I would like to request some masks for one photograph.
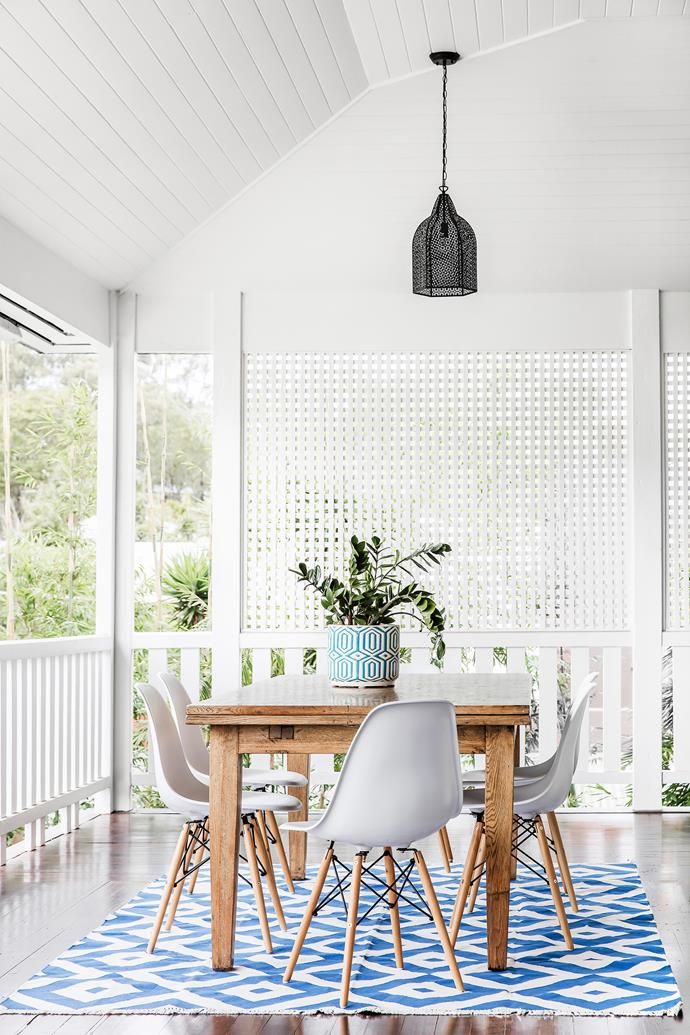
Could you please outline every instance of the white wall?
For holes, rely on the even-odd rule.
[[[74,267],[18,228],[0,217],[0,284],[22,297],[26,301],[44,310],[44,315],[56,317],[75,330],[80,331],[102,343],[109,342],[108,291],[104,286]]]

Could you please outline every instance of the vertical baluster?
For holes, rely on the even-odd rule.
[[[271,652],[270,648],[252,648],[252,682],[256,682],[271,678]]]
[[[27,807],[33,807],[38,802],[38,718],[37,669],[37,659],[29,658],[26,662],[27,687],[26,694],[29,706],[28,711],[27,748],[29,753],[28,766],[28,782]],[[32,834],[32,840],[35,835],[35,830]],[[35,843],[32,847],[36,847]]]
[[[507,661],[506,672],[516,674],[524,674],[526,671],[525,647],[512,647],[507,649]]]
[[[489,674],[493,672],[493,648],[477,648],[475,651],[475,672],[478,674]]]
[[[462,648],[447,648],[444,663],[444,672],[452,674],[460,673],[462,669]]]
[[[316,653],[316,674],[324,676],[328,674],[328,654],[326,648],[317,648]]]
[[[64,786],[65,792],[71,792],[74,788],[74,676],[73,669],[74,655],[69,655],[64,658],[63,673],[63,694],[65,729],[65,755]],[[71,817],[67,808],[69,830],[72,830]]]
[[[558,652],[556,648],[542,646],[539,650],[538,675],[539,697],[539,757],[543,760],[547,759],[555,752],[558,742],[558,702],[559,698],[558,679]]]
[[[425,647],[419,648],[415,647],[411,649],[411,658],[410,662],[403,671],[415,674],[427,673],[436,671],[430,662],[429,648]]]
[[[49,658],[37,658],[36,669],[37,704],[38,712],[38,756],[39,764],[37,794],[37,801],[45,803],[48,799],[48,752],[47,743],[49,726],[46,711],[48,693],[46,676],[48,669]],[[37,846],[44,846],[46,838],[46,819],[43,815],[36,823],[36,834]]]
[[[20,761],[19,767],[20,779],[19,796],[18,800],[20,810],[27,809],[30,798],[30,760],[29,755],[30,749],[29,745],[30,733],[30,701],[26,659],[20,659],[17,665],[17,669],[19,696],[19,729],[20,747],[19,751]]]
[[[155,648],[148,651],[148,660],[147,681],[160,688],[159,674],[168,669],[167,653],[166,649]],[[153,750],[152,740],[149,734],[148,739],[148,772],[155,775],[155,763]]]
[[[606,771],[619,773],[621,766],[622,733],[621,720],[621,648],[607,647],[603,649],[602,664],[603,718],[603,764]]]
[[[303,648],[286,648],[284,652],[285,666],[285,675],[302,675],[304,666],[304,653]]]
[[[10,815],[17,813],[20,796],[19,786],[21,778],[20,761],[20,743],[19,734],[20,728],[19,709],[20,693],[18,671],[18,663],[14,661],[7,661],[7,668],[9,716],[8,731],[8,774],[9,780],[8,811]]]
[[[59,659],[51,656],[48,660],[48,680],[47,689],[48,711],[47,715],[48,743],[48,796],[52,798],[56,797],[60,790],[60,767],[61,763],[60,746],[62,738],[61,713],[59,693]]]
[[[89,784],[96,779],[96,762],[98,731],[97,713],[98,693],[98,655],[94,652],[90,652],[87,656],[87,668],[88,672],[87,687],[87,695],[89,706],[87,768],[86,778]]]
[[[578,647],[571,649],[571,701],[589,672],[591,667],[590,652],[589,648]],[[588,703],[586,710],[581,733],[577,769],[583,772],[588,772],[590,768],[591,722],[590,707]]]
[[[201,684],[200,661],[200,652],[198,648],[183,648],[181,652],[180,675],[181,681],[187,690],[192,701],[199,701]]]

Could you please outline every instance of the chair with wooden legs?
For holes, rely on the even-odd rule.
[[[186,712],[188,705],[192,703],[190,695],[179,679],[172,672],[161,672],[158,676],[166,689],[172,703],[179,734],[186,759],[190,769],[200,782],[209,784],[209,753],[200,727],[186,724]],[[248,767],[242,772],[243,787],[257,791],[267,791],[282,788],[287,790],[306,786],[308,781],[303,774],[290,771]],[[295,891],[287,855],[278,824],[273,811],[259,809],[256,815],[263,831],[269,862],[271,858],[271,846],[275,847],[284,879],[291,894]],[[193,880],[188,887],[191,893],[195,889]]]
[[[566,743],[566,736],[573,719],[576,704],[582,693],[591,694],[597,678],[595,673],[591,673],[583,681],[578,691],[574,696],[566,718],[557,751],[545,761],[532,765],[516,767],[514,771],[514,786],[517,787],[537,780],[549,774],[557,762],[558,757]],[[546,812],[550,840],[555,850],[558,868],[571,905],[574,911],[579,911],[575,892],[568,865],[566,853],[555,811]],[[484,769],[476,769],[463,772],[463,785],[466,792],[470,789],[481,789],[485,787],[486,774]],[[574,746],[574,767],[578,757],[581,723]],[[476,896],[476,890],[470,900],[470,912]],[[514,840],[517,833],[514,829]]]
[[[348,1002],[361,885],[375,886],[390,911],[397,967],[404,965],[398,906],[400,899],[432,918],[455,985],[462,992],[463,982],[423,855],[414,843],[437,832],[462,809],[462,792],[455,712],[448,701],[386,702],[369,712],[353,740],[328,808],[319,820],[286,823],[286,829],[312,832],[328,843],[283,979],[290,982],[314,915],[332,901],[350,892],[343,961],[340,1004],[344,1008]],[[335,856],[335,842],[356,845],[352,866]],[[331,868],[335,877],[335,886],[322,893]],[[390,848],[412,855],[401,865]],[[366,863],[375,846],[385,846],[372,862]],[[412,881],[415,870],[420,878],[423,894]],[[376,871],[377,863],[383,863],[383,875]]]
[[[552,852],[557,860],[563,883],[574,911],[578,910],[574,887],[554,811],[567,797],[576,767],[580,735],[589,699],[596,681],[596,674],[591,674],[583,682],[574,700],[557,750],[550,762],[549,768],[538,778],[517,783],[514,788],[514,816],[513,853],[530,871],[543,878],[549,887],[567,949],[573,949],[572,937],[552,858]],[[466,906],[473,910],[485,866],[484,805],[484,789],[478,788],[464,791],[465,806],[476,816],[476,824],[471,838],[451,921],[450,933],[451,941],[455,945]],[[531,837],[536,837],[542,862],[526,852],[525,844]],[[542,818],[549,816],[549,834]]]
[[[154,686],[144,683],[136,685],[147,707],[158,790],[168,808],[186,817],[174,852],[147,950],[153,953],[167,911],[166,930],[171,930],[186,880],[195,882],[200,868],[209,861],[208,786],[197,780],[187,764],[177,728],[163,694]],[[270,930],[261,881],[263,877],[266,881],[278,923],[284,931],[287,927],[274,875],[270,852],[258,817],[259,813],[271,814],[275,811],[297,811],[300,807],[300,801],[293,796],[264,792],[246,791],[242,793],[241,816],[244,851],[240,858],[248,864],[249,878],[240,872],[240,877],[252,885],[266,951],[272,952]]]

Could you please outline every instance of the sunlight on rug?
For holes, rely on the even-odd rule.
[[[680,1010],[680,996],[635,864],[572,867],[580,912],[567,911],[576,948],[568,953],[563,944],[547,886],[524,870],[512,887],[508,970],[494,973],[486,968],[485,901],[481,892],[474,913],[465,916],[456,950],[467,991],[460,995],[453,986],[432,923],[401,902],[405,970],[396,969],[387,908],[379,907],[358,927],[350,1004],[345,1012],[339,1008],[339,988],[345,927],[342,903],[334,902],[315,917],[291,984],[282,984],[282,975],[309,893],[310,881],[298,883],[294,896],[280,886],[289,932],[285,933],[272,921],[273,956],[264,951],[250,889],[241,885],[236,942],[236,970],[220,974],[210,969],[209,872],[203,870],[193,896],[184,893],[172,932],[162,933],[154,956],[144,952],[163,883],[157,880],[0,1004],[0,1012],[51,1013],[352,1013],[367,1011],[391,1014],[481,1014],[526,1013],[561,1015],[674,1015]],[[451,875],[434,868],[432,875],[446,921],[450,916],[462,868],[455,866]],[[374,901],[371,891],[362,893],[363,910]]]

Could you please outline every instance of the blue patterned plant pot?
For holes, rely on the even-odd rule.
[[[399,674],[400,630],[396,624],[372,626],[332,625],[328,627],[328,646],[329,678],[333,687],[357,688],[392,687]]]

